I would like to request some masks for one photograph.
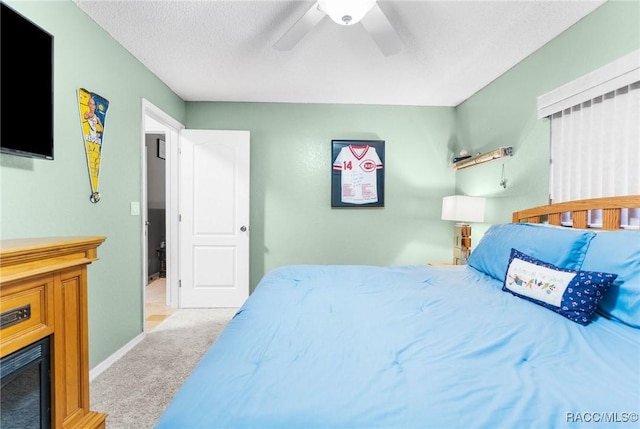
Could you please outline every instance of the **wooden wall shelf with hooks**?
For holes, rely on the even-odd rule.
[[[459,161],[451,164],[450,167],[453,170],[458,170],[502,158],[509,157],[513,155],[513,147],[501,147],[489,152],[479,154]]]

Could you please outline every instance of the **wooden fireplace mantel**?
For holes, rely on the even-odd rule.
[[[81,428],[85,429],[104,428],[106,414],[90,411],[89,402],[88,328],[87,323],[87,265],[97,259],[97,248],[106,237],[49,237],[45,238],[0,240],[0,311],[2,315],[2,328],[0,332],[0,357],[4,357],[47,336],[52,335],[51,389],[51,427],[56,429]]]

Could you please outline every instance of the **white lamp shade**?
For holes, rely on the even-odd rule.
[[[320,10],[327,14],[333,21],[341,25],[352,25],[358,23],[374,6],[377,0],[319,0],[318,2]]]
[[[460,222],[484,222],[485,202],[485,198],[481,197],[474,197],[459,195],[455,195],[453,196],[448,196],[443,198],[441,219],[446,220]]]

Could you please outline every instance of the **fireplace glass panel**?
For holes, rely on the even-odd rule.
[[[0,359],[0,378],[1,382],[0,397],[0,429],[50,429],[50,373],[49,337],[43,340],[39,341]]]

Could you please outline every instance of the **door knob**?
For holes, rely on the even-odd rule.
[[[247,231],[247,227],[246,226],[242,226],[240,229],[241,232],[245,232]]]

